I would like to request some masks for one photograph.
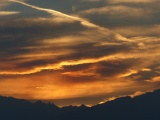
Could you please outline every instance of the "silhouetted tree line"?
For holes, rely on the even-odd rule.
[[[84,105],[82,105],[79,107],[71,106],[60,108],[59,108],[53,104],[49,103],[47,104],[40,101],[38,101],[34,103],[32,103],[28,101],[20,99],[15,99],[11,97],[0,97],[0,120],[160,120],[160,90],[156,90],[153,92],[149,92],[143,95],[132,98],[128,96],[119,98],[112,101],[107,102],[103,104],[96,105],[92,107],[89,108]]]

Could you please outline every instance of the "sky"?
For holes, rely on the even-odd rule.
[[[134,96],[160,88],[160,15],[160,0],[0,0],[0,95],[30,100],[37,100],[52,101],[59,106],[85,104],[89,106],[105,102],[114,98],[126,95]]]

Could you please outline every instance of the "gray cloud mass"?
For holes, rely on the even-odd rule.
[[[52,0],[40,1],[37,0],[33,1],[29,0],[23,1],[35,7],[33,7],[18,3],[12,0],[11,2],[0,1],[4,5],[0,4],[0,88],[1,86],[0,95],[8,95],[19,98],[32,99],[70,99],[71,102],[66,104],[73,104],[72,102],[78,98],[77,102],[89,104],[88,100],[95,99],[89,103],[92,105],[102,100],[125,95],[129,95],[139,91],[145,92],[151,90],[159,88],[160,77],[160,52],[160,39],[159,32],[160,28],[159,17],[159,1],[155,0],[138,0],[129,2],[125,0],[98,0],[94,1],[90,0],[76,1],[71,0],[67,1],[50,1]],[[55,15],[50,13],[56,13]],[[51,10],[51,12],[46,12]]]

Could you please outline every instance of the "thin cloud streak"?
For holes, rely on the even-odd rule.
[[[32,8],[37,10],[44,11],[53,15],[55,15],[63,18],[64,17],[72,19],[76,21],[78,21],[84,26],[91,28],[95,28],[101,31],[105,32],[109,32],[114,34],[120,37],[121,40],[125,40],[128,39],[124,37],[119,34],[112,31],[108,29],[95,24],[84,19],[79,17],[73,16],[66,14],[63,13],[55,10],[43,8],[28,4],[24,2],[15,0],[9,0],[12,2],[20,3],[21,4]]]
[[[59,70],[63,69],[63,66],[71,66],[84,64],[91,63],[95,63],[106,60],[122,59],[124,57],[120,54],[116,54],[118,55],[113,55],[99,58],[95,59],[96,58],[92,59],[88,59],[78,60],[72,61],[74,60],[60,62],[60,63],[47,66],[39,67],[37,67],[34,69],[22,72],[0,72],[0,75],[26,75],[35,73],[40,72],[44,70]]]
[[[78,21],[80,21],[82,25],[84,25],[88,27],[97,28],[101,27],[99,26],[94,24],[84,19],[77,17],[65,14],[61,12],[54,10],[43,8],[28,4],[27,3],[15,0],[9,0],[12,2],[16,2],[21,4],[32,8],[35,9],[42,11],[44,11],[51,14],[61,17],[71,18],[72,19]]]
[[[0,11],[0,16],[4,16],[11,15],[19,14],[21,12],[13,11]]]

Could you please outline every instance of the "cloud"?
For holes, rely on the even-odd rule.
[[[50,55],[53,56],[57,56],[56,54],[62,55],[65,54],[63,46],[58,48],[54,47],[49,43],[44,43],[45,39],[54,38],[52,41],[56,40],[57,37],[63,36],[75,33],[84,29],[86,29],[84,27],[79,24],[79,22],[66,21],[65,19],[64,21],[60,20],[57,25],[57,19],[26,19],[14,20],[15,19],[7,21],[8,20],[1,20],[1,25],[0,23],[1,29],[0,28],[1,34],[1,42],[0,46],[1,46],[0,50],[2,51],[3,56],[1,56],[1,60],[8,58],[9,60],[8,62],[14,60],[18,62],[20,62],[18,60],[22,59],[22,58],[27,60],[32,61],[32,56],[37,56],[37,59],[43,58],[44,52],[50,52],[49,56]],[[55,52],[50,50],[55,50],[53,49],[57,49]],[[65,51],[67,52],[68,51],[69,53],[69,50]],[[28,24],[23,24],[26,23]]]
[[[69,18],[77,21],[80,21],[82,25],[84,25],[88,27],[100,27],[86,20],[79,17],[77,17],[65,14],[61,12],[55,10],[43,8],[28,4],[27,3],[15,0],[9,0],[12,2],[16,2],[21,4],[32,8],[37,10],[44,11],[48,13],[52,14],[56,16]]]
[[[148,13],[144,10],[142,9],[144,8],[137,8],[121,5],[118,5],[114,6],[108,6],[99,8],[95,8],[87,10],[82,12],[81,14],[96,14],[94,13],[99,14],[105,15],[106,14],[110,15],[110,17],[116,16],[117,18],[117,15],[120,15],[119,18],[132,17],[136,17],[134,18],[140,17],[144,17],[145,15],[145,13]],[[130,14],[131,13],[133,14]]]
[[[143,95],[144,93],[145,92],[138,91],[134,93],[135,94],[129,95],[133,98],[137,96]]]
[[[87,18],[94,23],[99,25],[100,26],[106,27],[116,31],[116,32],[121,33],[121,35],[130,37],[133,36],[140,35],[151,36],[158,35],[157,31],[159,23],[159,17],[157,17],[159,13],[158,14],[159,8],[159,1],[149,1],[152,3],[144,2],[146,1],[142,2],[127,1],[125,1],[130,3],[127,3],[119,1],[121,3],[113,4],[107,2],[102,5],[98,7],[90,8],[88,7],[87,9],[83,10],[84,9],[77,11],[77,15]],[[138,30],[139,32],[135,31]],[[152,30],[153,28],[153,32]]]
[[[107,2],[112,3],[149,3],[159,1],[157,0],[107,0]]]
[[[160,73],[159,72],[159,68],[156,66],[159,66],[159,62],[157,61],[158,62],[154,61],[153,63],[153,61],[149,64],[148,64],[147,68],[143,68],[138,71],[136,72],[138,73],[135,73],[129,76],[130,77],[135,80],[139,81],[140,83],[140,81],[153,82],[158,82],[159,77]]]
[[[155,77],[149,80],[145,80],[148,82],[160,82],[160,77],[158,76],[159,77]]]
[[[152,71],[153,67],[148,67],[159,62],[154,59],[159,56],[159,38],[155,37],[136,37],[129,39],[125,39],[121,36],[119,36],[111,31],[107,33],[100,29],[90,28],[82,26],[80,22],[68,19],[62,19],[58,18],[41,18],[15,19],[8,21],[1,20],[0,26],[1,48],[0,46],[1,52],[0,63],[1,67],[0,71],[1,87],[1,95],[12,95],[19,98],[22,97],[27,97],[31,99],[45,99],[54,98],[58,99],[90,96],[92,97],[98,95],[113,94],[121,89],[121,93],[126,94],[125,92],[127,87],[131,87],[133,92],[136,89],[143,89],[138,87],[142,82],[138,82],[143,80],[143,86],[147,85],[146,81],[141,79],[135,79],[135,76],[139,75],[144,76],[150,72],[150,78],[154,76],[154,72],[146,71],[139,72],[139,69],[148,68]],[[17,87],[17,91],[13,90]],[[22,89],[21,93],[17,93]],[[58,96],[60,92],[62,96]],[[71,95],[71,91],[74,91]],[[10,89],[6,88],[10,87]]]
[[[117,27],[113,28],[114,31],[128,37],[141,36],[155,36],[159,37],[159,32],[158,32],[160,29],[160,25],[158,24],[155,25],[141,26],[134,25],[130,26],[125,26],[127,27],[121,26],[123,27]]]
[[[149,10],[145,12],[145,7],[140,8],[135,5],[129,6],[129,4],[107,5],[91,9],[75,13],[74,15],[65,14],[54,10],[38,7],[22,2],[12,0],[13,3],[17,5],[17,2],[26,9],[49,13],[53,17],[34,17],[19,17],[15,16],[11,19],[7,18],[0,19],[0,88],[1,86],[0,94],[21,98],[34,99],[54,99],[87,98],[94,98],[98,96],[94,101],[102,101],[102,98],[109,98],[114,96],[129,95],[138,91],[145,91],[159,87],[159,75],[160,43],[160,39],[158,34],[159,26],[156,16],[157,12],[152,12],[156,9],[157,10],[160,8],[151,9],[153,6],[149,8]],[[107,28],[103,24],[110,24],[111,30]],[[93,20],[99,17],[96,15],[100,15],[98,22]],[[102,23],[102,28],[98,24],[103,21],[107,23]],[[77,17],[76,15],[81,16],[84,12],[84,17]],[[132,22],[138,18],[138,23]],[[121,36],[119,32],[129,38]],[[144,15],[147,12],[152,16]],[[145,24],[143,24],[144,20],[146,19]],[[151,23],[147,22],[152,19]],[[133,15],[129,13],[133,11]],[[132,17],[133,21],[129,21]],[[116,23],[117,20],[120,23]],[[106,20],[106,18],[111,20]]]
[[[5,0],[0,0],[0,9],[1,9],[7,5],[9,4],[9,2]]]
[[[0,16],[4,16],[9,15],[19,14],[21,12],[9,11],[0,11]]]

